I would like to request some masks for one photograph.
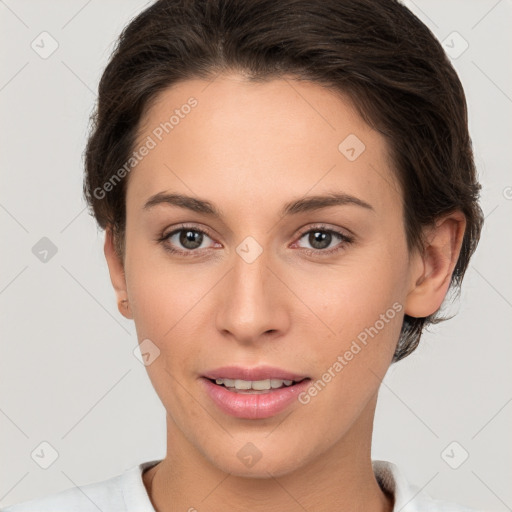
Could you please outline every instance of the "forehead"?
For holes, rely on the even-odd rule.
[[[389,162],[388,149],[384,138],[364,122],[348,99],[315,83],[282,78],[264,82],[251,82],[238,75],[221,75],[212,80],[187,80],[165,90],[156,97],[141,119],[135,151],[145,145],[151,147],[130,173],[127,200],[141,205],[150,196],[163,191],[178,191],[209,198],[216,203],[266,204],[270,208],[279,208],[287,196],[294,197],[334,190],[359,196],[364,200],[384,208],[387,199],[396,202],[397,184]]]

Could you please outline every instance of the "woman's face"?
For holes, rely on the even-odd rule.
[[[147,372],[167,412],[169,439],[228,473],[257,476],[284,474],[312,462],[329,450],[348,456],[369,440],[377,391],[394,353],[410,292],[421,269],[421,261],[407,252],[401,195],[389,162],[385,139],[361,120],[349,103],[317,84],[282,79],[252,84],[237,75],[223,75],[212,81],[189,80],[163,92],[143,118],[136,147],[140,161],[130,173],[126,199],[127,206],[125,280],[129,311],[147,359]],[[241,377],[241,381],[276,379],[273,384],[281,387],[288,374],[307,381],[284,389],[254,393],[237,392],[207,380],[207,376]],[[164,195],[186,195],[194,208],[186,208]],[[244,374],[242,369],[255,369],[272,366],[270,373]],[[340,200],[326,206],[321,198],[336,197]],[[234,375],[218,368],[236,366]],[[215,216],[200,201],[219,213]]]

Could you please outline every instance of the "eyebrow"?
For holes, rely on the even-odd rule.
[[[293,215],[306,212],[315,211],[325,208],[336,206],[355,205],[371,211],[375,211],[373,207],[368,203],[354,196],[343,193],[329,193],[331,194],[310,196],[297,199],[285,204],[281,211],[280,216]],[[218,209],[210,201],[181,194],[161,192],[150,197],[142,209],[148,210],[158,205],[166,204],[186,209],[213,217],[219,219],[223,217],[222,212]]]

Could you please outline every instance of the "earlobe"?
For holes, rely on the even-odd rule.
[[[462,212],[458,211],[438,219],[433,227],[428,228],[425,233],[426,242],[422,253],[416,252],[414,256],[413,269],[411,276],[411,287],[406,299],[405,314],[418,318],[424,318],[436,312],[441,306],[451,283],[451,278],[459,256],[462,244],[466,223],[465,217]]]
[[[133,319],[133,317],[128,298],[125,273],[123,263],[120,258],[115,249],[112,229],[108,226],[105,231],[104,253],[109,270],[110,278],[116,294],[118,306],[118,309],[125,318]]]

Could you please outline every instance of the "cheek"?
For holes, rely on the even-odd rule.
[[[345,266],[333,269],[331,276],[325,277],[325,270],[320,270],[316,275],[308,275],[305,288],[310,291],[308,299],[313,310],[318,311],[323,323],[329,326],[329,331],[317,321],[316,325],[326,334],[320,342],[315,344],[316,367],[320,374],[320,381],[312,392],[317,405],[329,409],[334,402],[345,408],[350,402],[354,408],[360,407],[372,396],[389,367],[400,333],[404,314],[405,286],[407,279],[407,252],[399,250],[398,244],[396,252],[381,246],[354,261],[347,261]],[[306,396],[305,401],[314,398]]]
[[[310,307],[311,312],[316,313],[317,319],[310,313],[311,318],[319,327],[323,327],[324,332],[327,336],[346,341],[357,336],[358,333],[373,325],[391,308],[389,324],[400,323],[399,317],[393,322],[397,308],[392,308],[394,303],[403,303],[407,272],[407,257],[399,252],[392,256],[384,251],[380,250],[363,255],[352,256],[335,267],[312,267],[301,273],[299,280],[295,274],[292,282],[301,282],[299,295],[303,302]],[[288,279],[293,279],[291,273]]]
[[[133,316],[139,342],[148,339],[159,349],[159,357],[151,364],[146,367],[157,393],[167,402],[176,398],[170,392],[169,381],[176,377],[180,382],[185,374],[195,374],[201,370],[200,352],[205,348],[204,340],[211,337],[213,313],[208,310],[209,299],[219,278],[219,271],[211,266],[196,264],[177,264],[172,262],[161,249],[149,248],[143,249],[142,243],[130,253],[126,263],[126,277]]]
[[[174,418],[177,411],[188,410],[186,401],[190,396],[184,392],[177,392],[184,381],[183,370],[192,371],[197,367],[197,340],[204,337],[204,329],[197,323],[206,317],[197,318],[198,304],[209,287],[197,281],[192,270],[185,270],[177,265],[163,264],[158,261],[166,261],[161,257],[157,260],[148,253],[144,258],[132,252],[132,261],[127,261],[126,270],[128,288],[134,321],[139,342],[149,339],[156,348],[151,349],[158,355],[146,368],[154,388],[165,406],[168,413]],[[200,414],[192,408],[190,414]]]
[[[207,274],[196,265],[180,265],[172,262],[161,247],[142,242],[127,247],[126,274],[127,287],[135,323],[138,331],[145,337],[153,337],[158,340],[162,340],[168,336],[172,336],[175,328],[180,323],[180,319],[185,319],[190,315],[194,315],[194,308],[209,288]]]
[[[403,317],[403,307],[401,294],[400,275],[397,268],[377,265],[363,273],[356,275],[346,275],[342,283],[331,283],[326,292],[318,303],[324,305],[324,317],[334,333],[315,343],[314,352],[316,379],[299,400],[305,406],[304,413],[308,411],[320,411],[328,427],[329,435],[336,438],[353,418],[357,417],[376,393],[382,380],[390,365],[400,333]],[[348,423],[344,423],[341,418],[345,418]]]

